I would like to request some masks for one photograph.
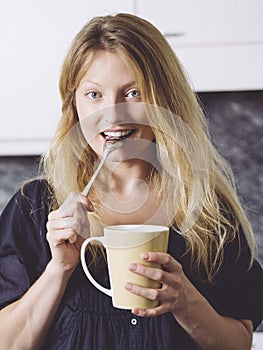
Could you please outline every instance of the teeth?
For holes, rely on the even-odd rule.
[[[119,131],[114,132],[116,131],[114,131],[104,132],[105,137],[109,137],[116,138],[122,137],[127,135],[132,131],[130,130],[123,130]]]

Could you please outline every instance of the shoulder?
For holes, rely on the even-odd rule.
[[[35,198],[39,198],[47,196],[52,194],[51,188],[50,187],[48,183],[45,179],[35,179],[24,183],[21,187],[17,194],[23,196],[21,197],[25,197],[25,199],[32,200]]]
[[[50,201],[53,195],[52,192],[51,188],[46,180],[42,179],[35,179],[24,183],[16,194],[15,197],[22,200],[22,201],[26,202],[30,205],[35,206],[40,205],[46,202]]]
[[[42,179],[37,179],[26,182],[22,185],[20,189],[16,192],[7,205],[4,210],[1,216],[1,220],[2,224],[6,221],[13,222],[20,220],[21,224],[25,220],[34,222],[38,221],[36,217],[46,217],[49,210],[49,204],[52,197],[52,193],[50,187],[46,181]]]
[[[50,190],[46,181],[42,180],[33,180],[26,183],[15,194],[10,200],[2,213],[0,220],[0,255],[6,256],[15,253],[23,260],[22,256],[32,255],[32,252],[41,248],[42,244],[45,240],[46,230],[46,225],[50,204]]]
[[[0,288],[3,292],[0,297],[0,308],[21,297],[24,293],[42,272],[50,258],[50,252],[48,244],[46,240],[46,224],[49,206],[49,196],[50,191],[47,182],[42,180],[33,180],[24,184],[9,201],[0,218]]]

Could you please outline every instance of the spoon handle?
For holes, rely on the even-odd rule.
[[[104,163],[107,158],[109,154],[108,152],[104,152],[100,161],[97,168],[82,192],[81,193],[82,195],[87,196],[91,187],[93,184]]]
[[[115,142],[113,143],[109,142],[105,142],[102,157],[94,173],[90,179],[88,183],[84,189],[81,193],[82,195],[87,196],[91,187],[95,180],[105,161],[110,154],[114,151],[122,147],[123,146],[123,142],[119,141],[120,142]]]

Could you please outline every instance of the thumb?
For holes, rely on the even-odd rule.
[[[89,212],[91,212],[95,211],[95,209],[91,201],[88,199],[87,208]]]
[[[89,212],[91,212],[95,211],[95,209],[91,201],[85,196],[81,194],[79,194],[79,199],[80,203],[84,204],[86,208]]]

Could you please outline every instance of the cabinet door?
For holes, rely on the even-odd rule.
[[[58,91],[58,79],[60,70],[64,57],[73,37],[92,16],[117,12],[133,12],[133,0],[116,0],[112,2],[104,0],[97,1],[77,0],[72,1],[58,0],[10,0],[0,2],[0,40],[1,44],[0,67],[1,84],[0,89],[1,111],[0,144],[0,155],[39,154],[46,151],[50,139],[53,134],[60,115],[60,99]]]
[[[263,72],[262,68],[263,56],[263,22],[262,18],[263,8],[263,0],[164,0],[160,2],[153,2],[149,0],[137,0],[135,8],[137,14],[149,20],[157,26],[167,37],[188,74],[191,85],[197,91],[255,90],[263,89]]]
[[[189,46],[198,45],[209,45],[247,43],[255,44],[259,42],[263,43],[263,23],[262,19],[263,9],[263,0],[164,0],[160,2],[149,0],[137,0],[136,11],[138,15],[148,19],[156,25],[162,32],[168,36],[177,36],[178,45],[185,45]]]

